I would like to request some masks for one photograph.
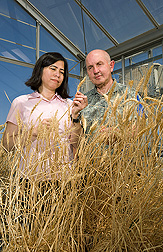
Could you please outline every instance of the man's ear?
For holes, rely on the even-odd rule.
[[[110,64],[111,72],[112,72],[114,68],[115,62],[114,60],[111,60]]]

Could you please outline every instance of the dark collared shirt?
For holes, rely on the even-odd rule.
[[[85,94],[87,96],[88,100],[88,105],[84,110],[83,108],[82,114],[84,117],[86,121],[87,128],[86,133],[88,133],[90,128],[92,124],[98,121],[99,126],[104,117],[105,111],[108,109],[107,116],[105,122],[105,124],[109,120],[111,124],[112,117],[111,114],[113,111],[111,107],[116,103],[116,100],[124,95],[127,97],[123,97],[123,98],[120,103],[116,110],[116,114],[115,112],[114,115],[116,118],[118,111],[122,116],[124,107],[123,103],[125,98],[126,99],[135,98],[135,90],[131,88],[129,88],[127,94],[125,94],[127,86],[114,81],[111,88],[110,89],[106,95],[108,95],[107,96],[111,95],[111,96],[108,103],[106,99],[106,96],[105,97],[99,93],[97,91],[96,87],[89,91]],[[134,101],[133,101],[126,103],[126,106],[130,106],[132,105]],[[135,103],[135,108],[137,104],[135,101]],[[108,107],[108,105],[109,106],[109,110]]]

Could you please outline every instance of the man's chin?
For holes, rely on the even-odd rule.
[[[96,80],[98,79],[94,80],[92,83],[95,85],[101,85],[102,81],[101,79]]]
[[[96,85],[103,85],[103,81],[100,79],[101,80],[97,80],[93,83]]]

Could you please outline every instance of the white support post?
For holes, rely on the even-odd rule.
[[[123,54],[122,57],[122,84],[125,84],[125,59]]]
[[[36,22],[36,60],[40,59],[39,58],[40,44],[40,25],[41,25],[39,21],[37,19]]]

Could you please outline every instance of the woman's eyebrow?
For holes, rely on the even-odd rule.
[[[53,64],[51,65],[49,66],[52,67],[58,68],[55,64]],[[59,69],[64,71],[64,68],[61,68]]]

